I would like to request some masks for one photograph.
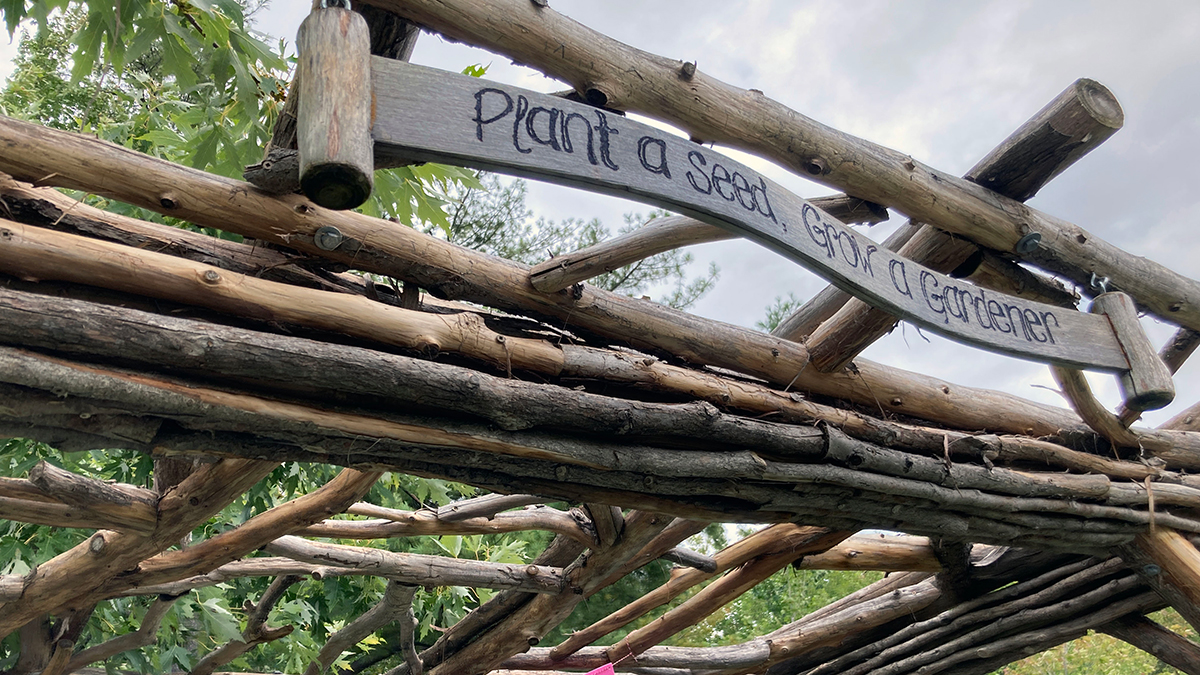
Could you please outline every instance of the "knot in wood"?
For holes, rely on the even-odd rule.
[[[166,209],[174,209],[178,207],[177,197],[172,193],[164,193],[159,200],[159,204]]]
[[[526,567],[526,574],[531,577],[535,577],[538,575],[539,571],[538,567],[535,565],[530,565]]]
[[[822,175],[829,172],[828,164],[825,160],[819,157],[814,157],[806,162],[803,167],[805,171],[811,175]]]

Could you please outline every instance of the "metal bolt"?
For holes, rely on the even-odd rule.
[[[1152,564],[1148,564],[1143,567],[1143,573],[1147,576],[1151,576],[1151,577],[1159,575],[1161,573],[1161,569],[1158,565]]]
[[[1017,243],[1015,249],[1017,253],[1026,254],[1033,252],[1038,248],[1042,237],[1040,233],[1034,232],[1030,232],[1022,237]]]
[[[205,282],[211,283],[215,283],[219,282],[221,278],[219,273],[213,270],[209,270],[204,273],[203,278]]]
[[[314,235],[314,244],[319,248],[326,251],[332,251],[338,248],[344,240],[344,236],[336,227],[330,226],[323,226],[318,228]]]
[[[680,69],[680,74],[683,79],[688,80],[692,79],[695,74],[697,66],[696,62],[684,62]]]

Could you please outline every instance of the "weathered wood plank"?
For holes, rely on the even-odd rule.
[[[1080,313],[987,292],[928,269],[881,248],[808,203],[741,164],[691,142],[588,106],[474,78],[374,57],[372,71],[377,110],[373,137],[395,154],[421,160],[448,162],[524,175],[628,197],[674,209],[704,221],[741,233],[805,266],[861,299],[954,339],[1015,356],[1077,367],[1124,371],[1128,364],[1108,325]]]

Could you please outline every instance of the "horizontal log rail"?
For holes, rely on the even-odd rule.
[[[809,367],[806,349],[796,343],[726,324],[704,320],[651,302],[627,298],[586,286],[580,299],[564,292],[548,296],[528,285],[528,268],[465,249],[403,227],[353,213],[327,211],[293,195],[271,197],[246,184],[166,162],[95,139],[55,130],[0,117],[0,140],[10,149],[0,154],[0,168],[16,178],[94,192],[210,226],[277,243],[364,270],[413,282],[437,294],[544,317],[565,328],[578,327],[650,350],[663,350],[690,362],[722,367],[777,383],[942,423],[954,428],[991,430],[1040,436],[1080,425],[1078,419],[1068,411],[992,391],[963,386],[860,360],[857,373],[821,374]],[[336,251],[323,251],[312,242],[317,229],[330,224],[345,237]]]
[[[1043,213],[973,183],[933,169],[904,154],[831,129],[756,92],[739,89],[691,68],[682,76],[684,62],[651,54],[624,44],[577,23],[549,8],[514,0],[372,0],[367,3],[396,13],[448,37],[502,54],[570,84],[587,99],[618,109],[641,113],[677,125],[695,138],[726,145],[767,158],[834,189],[895,209],[913,219],[964,236],[985,247],[1016,255],[1087,287],[1092,273],[1109,278],[1112,286],[1130,294],[1151,313],[1171,323],[1200,330],[1200,283],[1144,258],[1129,254],[1078,226]],[[1025,253],[1018,244],[1030,234],[1040,235],[1039,247]]]

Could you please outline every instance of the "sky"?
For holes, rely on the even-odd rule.
[[[551,0],[551,8],[615,39],[653,53],[698,63],[699,70],[738,87],[756,89],[797,111],[840,130],[901,151],[934,168],[960,175],[1077,78],[1090,77],[1109,87],[1121,102],[1126,120],[1123,130],[1049,184],[1029,204],[1074,223],[1136,255],[1146,256],[1190,277],[1200,276],[1200,171],[1194,162],[1200,155],[1200,2],[1122,2],[1057,0],[1053,2],[922,0],[889,1],[707,0]],[[1044,402],[1065,406],[1045,366],[962,346],[904,323],[865,352],[863,357],[963,384],[999,389]],[[771,251],[744,240],[693,246],[696,275],[714,261],[721,267],[721,282],[691,310],[702,316],[751,327],[777,296],[810,297],[826,285],[823,280]],[[457,72],[471,64],[489,65],[487,78],[540,91],[560,91],[569,87],[499,56],[425,34],[419,40],[412,61]],[[530,205],[536,214],[552,219],[597,217],[616,230],[624,213],[649,211],[645,205],[531,181]],[[292,40],[311,3],[306,0],[274,0],[256,19],[258,31]],[[1146,414],[1147,424],[1160,423],[1200,398],[1200,356],[1176,374],[1177,402],[1164,411]],[[762,160],[719,148],[805,198],[833,192]],[[1117,402],[1116,378],[1101,373],[1090,378],[1100,398],[1112,408]],[[1143,323],[1155,346],[1165,343],[1175,328],[1144,318]],[[904,218],[894,212],[891,221],[864,231],[880,241]]]

